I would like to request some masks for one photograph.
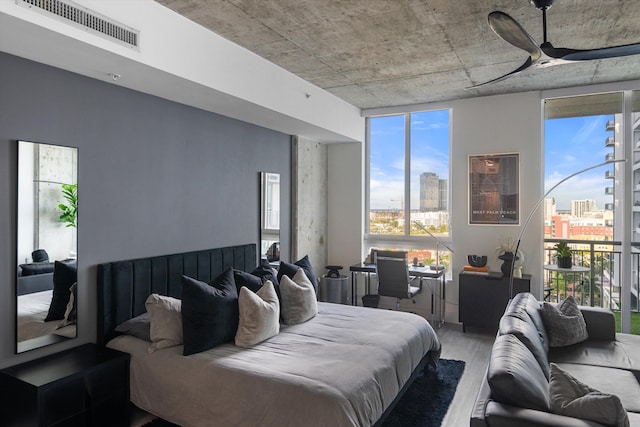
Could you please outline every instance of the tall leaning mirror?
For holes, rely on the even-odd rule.
[[[16,311],[16,352],[19,353],[77,337],[76,313],[77,291],[77,246],[78,230],[77,213],[78,191],[77,173],[78,165],[78,148],[24,141],[18,141],[18,188],[17,215],[18,223],[16,239],[17,256]]]
[[[260,172],[261,201],[260,222],[260,241],[261,259],[265,259],[269,262],[277,263],[280,259],[280,173]]]

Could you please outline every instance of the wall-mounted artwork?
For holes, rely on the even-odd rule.
[[[497,154],[475,155],[469,156],[469,223],[484,225],[519,225],[519,153]]]

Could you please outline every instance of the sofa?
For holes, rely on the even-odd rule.
[[[558,347],[549,345],[554,331],[550,329],[553,324],[546,313],[549,309],[548,303],[540,303],[531,293],[519,293],[510,301],[501,319],[484,380],[480,386],[470,419],[470,427],[556,426],[587,427],[610,425],[623,425],[640,426],[640,336],[616,333],[613,313],[609,310],[599,308],[575,306],[579,316],[584,319],[585,333],[583,341]],[[572,381],[573,391],[580,389],[594,392],[565,406],[566,396],[558,393],[560,381],[569,377]],[[570,416],[564,413],[567,408],[574,409]],[[608,412],[613,406],[619,411],[615,414]]]

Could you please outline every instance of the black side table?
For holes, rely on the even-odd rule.
[[[0,388],[3,392],[1,417],[3,426],[118,426],[129,427],[129,354],[92,344],[86,344],[81,346],[8,368],[0,370]]]

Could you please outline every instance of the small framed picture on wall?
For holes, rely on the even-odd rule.
[[[508,153],[506,154],[469,155],[469,223],[480,225],[519,225],[520,218],[519,205],[519,153]]]

